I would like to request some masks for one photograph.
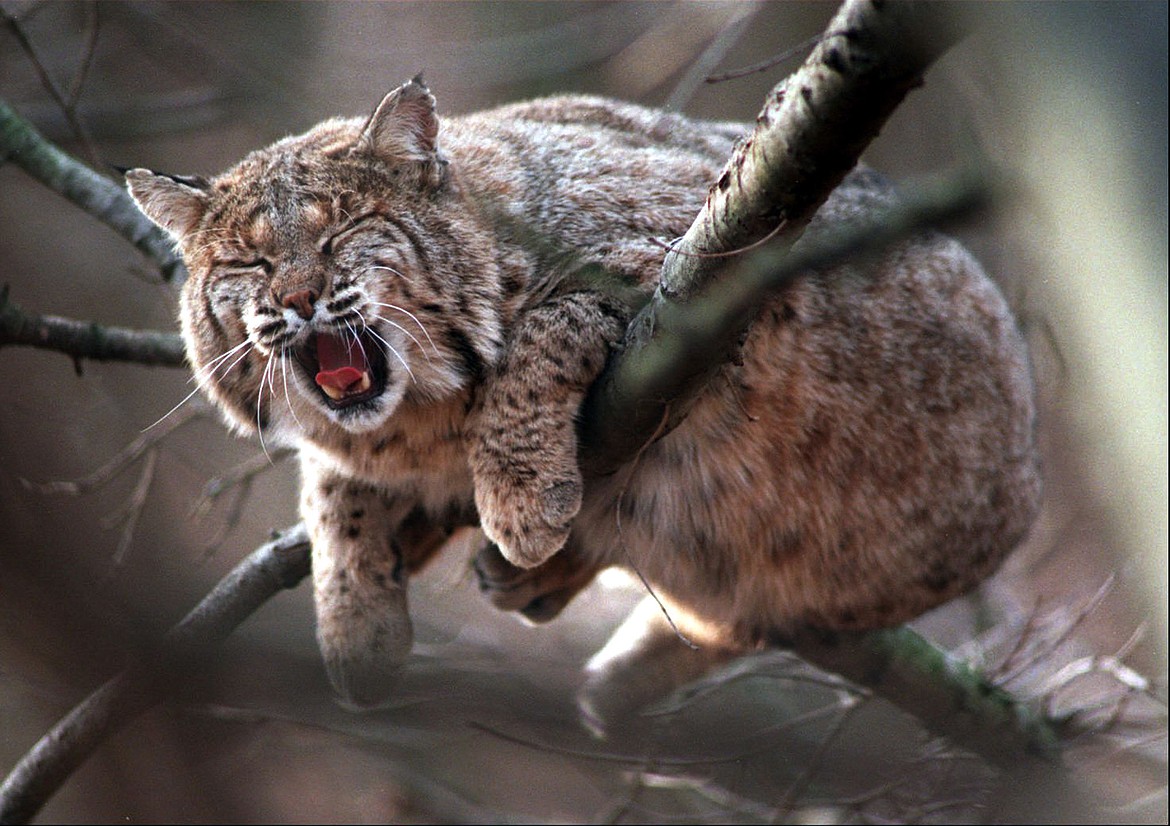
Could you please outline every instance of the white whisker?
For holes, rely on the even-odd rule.
[[[393,267],[386,265],[371,265],[369,269],[376,270],[386,270],[406,280],[410,280],[404,273]]]
[[[265,371],[267,378],[268,387],[273,398],[276,396],[276,390],[274,384],[275,370],[275,360],[277,357],[275,351],[271,351],[268,360]]]
[[[205,368],[209,377],[214,375],[218,370],[218,367],[228,358],[242,348],[252,344],[249,340],[245,339],[208,363]],[[197,381],[197,376],[194,373],[188,381]],[[228,367],[229,372],[235,363]]]
[[[345,318],[344,322],[346,326],[358,347],[361,351],[363,359],[368,365],[369,359],[362,343],[360,335],[349,320]],[[365,324],[364,319],[363,320],[363,324]]]
[[[282,381],[286,403],[295,422],[300,430],[304,430],[298,418],[292,403],[288,388],[286,345],[281,345],[281,365]]]
[[[425,327],[417,317],[409,311],[397,305],[381,302],[370,302],[375,306],[384,307],[402,313],[413,321],[419,328],[437,356],[438,350]]]
[[[382,321],[394,327],[402,332],[413,341],[416,346],[429,362],[431,357],[420,341],[403,326],[388,318],[380,314],[376,314],[372,316],[376,320]],[[437,348],[424,329],[420,326],[436,356],[439,355]],[[364,324],[368,330],[369,325],[365,318],[361,317]],[[373,302],[377,306],[391,306],[377,302]]]
[[[197,386],[179,402],[154,422],[145,428],[142,432],[152,429],[170,416],[192,398],[205,388],[205,384],[194,372],[188,382],[195,381]],[[207,379],[212,378],[226,359],[243,347],[252,343],[245,340],[214,359],[209,365],[218,365],[207,373]],[[246,350],[223,371],[225,375],[249,353],[250,348]]]
[[[266,380],[272,390],[272,381],[271,374],[273,372],[273,353],[270,352],[261,377],[257,398],[256,409],[257,430],[262,451],[269,461],[271,465],[273,463],[272,458],[268,450],[264,439],[261,410],[264,386],[265,386]],[[275,397],[275,391],[273,390],[273,397]]]
[[[228,373],[241,361],[250,353],[252,348],[246,350],[238,357],[223,371],[223,376]],[[215,372],[218,372],[218,369],[207,374],[209,379],[214,376]]]
[[[166,419],[201,391],[202,387],[198,385],[178,403],[154,422],[140,432],[145,432],[153,428]]]
[[[370,334],[384,345],[399,361],[405,369],[413,382],[417,383],[409,365],[400,353],[384,338],[372,328],[368,328]]]

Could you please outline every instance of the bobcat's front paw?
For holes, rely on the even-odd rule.
[[[476,484],[476,502],[484,532],[495,543],[506,560],[520,568],[530,568],[543,563],[563,547],[570,533],[571,522],[581,507],[583,484],[578,473],[576,478],[565,478],[549,481],[536,476],[521,481],[511,478],[492,480],[479,478]]]
[[[379,705],[387,699],[412,647],[412,626],[407,609],[405,589],[394,585],[383,588],[340,588],[332,598],[322,602],[318,593],[318,639],[328,678],[342,704],[353,708],[366,709]]]
[[[473,566],[481,591],[486,593],[494,606],[505,611],[515,611],[532,623],[545,623],[555,618],[581,589],[588,585],[597,572],[596,566],[587,566],[567,547],[541,565],[531,568],[520,568],[507,561],[494,543],[487,542],[474,558]]]

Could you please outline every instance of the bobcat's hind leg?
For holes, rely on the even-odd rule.
[[[585,668],[585,680],[577,695],[577,704],[582,723],[596,736],[603,737],[625,723],[633,721],[638,710],[695,680],[741,653],[741,648],[721,642],[719,635],[695,621],[681,610],[669,605],[665,607],[648,595],[639,603],[602,648],[590,659]],[[678,627],[672,626],[666,611]]]
[[[481,591],[486,593],[494,606],[504,611],[515,611],[532,623],[545,623],[556,617],[571,600],[595,578],[602,566],[584,558],[576,550],[571,536],[565,547],[543,563],[533,568],[521,568],[510,563],[503,555],[496,544],[487,540],[472,562]]]

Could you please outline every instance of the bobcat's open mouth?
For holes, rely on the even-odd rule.
[[[297,360],[313,380],[328,405],[334,409],[343,409],[379,396],[385,389],[387,378],[386,360],[381,345],[365,331],[356,335],[349,333],[337,334],[323,330],[315,334],[297,355]]]

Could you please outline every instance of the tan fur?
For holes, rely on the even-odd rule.
[[[331,679],[344,698],[359,705],[378,702],[411,643],[405,583],[455,526],[480,523],[491,541],[475,560],[482,587],[499,606],[547,621],[603,567],[633,563],[656,588],[683,629],[709,646],[706,658],[662,666],[680,675],[803,625],[861,630],[904,621],[978,584],[1027,532],[1040,495],[1031,380],[1023,343],[1001,294],[959,244],[934,234],[900,245],[877,261],[803,278],[760,309],[737,364],[725,367],[682,425],[613,477],[583,480],[577,465],[575,418],[582,399],[632,314],[631,293],[647,294],[656,282],[663,251],[651,241],[683,235],[742,127],[701,122],[599,98],[556,97],[438,122],[430,92],[414,80],[389,94],[369,120],[332,120],[252,154],[209,183],[131,170],[128,185],[144,212],[175,236],[191,273],[182,297],[181,323],[198,380],[237,426],[300,447],[304,478],[302,512],[312,534],[319,635]],[[314,383],[315,358],[304,346],[324,329],[351,339],[364,329],[375,395],[337,410]],[[675,644],[657,608],[640,612],[591,665],[591,682],[633,673]],[[870,172],[849,177],[809,228],[809,237],[890,201],[888,189]],[[597,714],[597,691],[584,704]]]

